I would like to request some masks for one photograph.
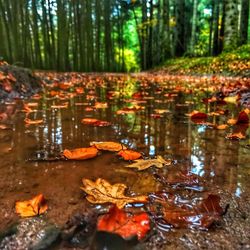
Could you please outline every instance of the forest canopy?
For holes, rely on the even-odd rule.
[[[230,51],[250,41],[249,0],[123,0],[76,0],[72,1],[62,0],[0,0],[0,57],[11,63],[36,69],[41,69],[65,71],[136,71],[149,69],[163,63],[169,58],[182,57],[216,56],[225,51]]]

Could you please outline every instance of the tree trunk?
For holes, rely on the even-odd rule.
[[[225,0],[225,8],[226,12],[225,17],[225,25],[224,44],[224,49],[222,50],[228,51],[237,47],[238,41],[238,0]]]
[[[241,0],[241,7],[240,22],[240,26],[239,41],[240,45],[246,44],[248,40],[248,31],[249,13],[249,0]]]

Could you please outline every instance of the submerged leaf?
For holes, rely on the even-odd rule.
[[[171,225],[177,228],[191,228],[195,227],[200,229],[204,229],[208,228],[216,221],[221,217],[224,212],[222,208],[219,203],[221,198],[217,195],[210,194],[206,199],[202,200],[199,204],[195,205],[188,205],[179,201],[176,205],[176,200],[174,197],[171,199],[164,194],[155,194],[150,197],[154,204],[160,203],[162,211],[162,218],[164,222],[161,219],[160,226],[163,227],[167,225]],[[156,214],[155,218],[159,217]],[[156,223],[158,223],[157,220],[156,218]],[[153,210],[153,215],[155,212]]]
[[[92,146],[95,146],[98,150],[102,150],[116,152],[121,150],[125,150],[126,148],[127,147],[123,145],[123,144],[115,142],[109,141],[105,141],[107,142],[90,142],[91,147]]]
[[[48,208],[47,204],[45,203],[45,199],[43,195],[44,194],[39,194],[30,200],[26,201],[17,201],[15,205],[16,213],[20,214],[21,217],[29,217],[39,215],[44,213]]]
[[[127,187],[125,184],[117,183],[113,185],[112,185],[104,179],[99,178],[94,182],[88,179],[83,179],[83,185],[84,185],[81,189],[87,193],[89,195],[85,198],[91,203],[98,204],[107,203],[111,203],[116,204],[118,208],[123,208],[126,204],[130,203],[143,202],[141,203],[147,202],[148,199],[147,196],[135,196],[131,197],[127,196],[124,194]]]
[[[132,237],[136,235],[139,240],[143,238],[150,229],[150,221],[149,217],[147,213],[142,213],[135,215],[130,215],[115,206],[112,206],[108,213],[104,215],[99,218],[97,226],[97,230],[101,231],[105,231],[118,234],[125,239]]]
[[[158,168],[161,168],[167,165],[170,165],[171,163],[171,161],[169,160],[166,161],[162,156],[157,156],[156,159],[151,159],[143,160],[145,159],[137,160],[136,159],[135,163],[128,165],[124,166],[130,168],[137,168],[139,171],[147,169],[152,166],[154,166]]]
[[[98,155],[98,150],[94,147],[89,147],[87,148],[79,148],[71,150],[66,149],[63,151],[63,155],[68,159],[73,160],[83,160],[93,158]]]
[[[136,160],[142,157],[141,153],[131,150],[122,150],[117,154],[120,156],[125,160],[127,161],[132,160]]]

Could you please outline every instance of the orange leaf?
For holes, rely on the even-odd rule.
[[[73,160],[83,160],[93,158],[96,156],[97,156],[98,150],[94,147],[90,147],[86,148],[79,148],[71,150],[66,149],[63,151],[63,155],[68,159]]]
[[[131,150],[122,150],[117,154],[120,156],[125,160],[136,160],[140,158],[141,158],[142,154],[141,156],[141,153]]]
[[[106,142],[91,142],[90,144],[91,146],[95,146],[98,150],[103,150],[115,152],[119,151],[123,149],[127,149],[126,148],[123,144],[115,142],[108,141]]]
[[[137,236],[139,240],[143,238],[150,229],[150,221],[149,217],[147,213],[142,213],[135,215],[130,215],[126,213],[122,210],[118,208],[116,207],[118,206],[114,206],[110,209],[109,213],[104,215],[100,217],[98,221],[97,228],[100,231],[105,231],[118,234],[125,239],[132,237],[136,235]]]
[[[32,120],[28,118],[25,118],[24,120],[26,124],[30,125],[34,125],[43,123],[43,122],[42,118],[41,120]]]
[[[15,205],[16,213],[20,214],[21,217],[29,217],[39,215],[44,213],[48,208],[47,204],[45,203],[45,199],[43,195],[44,194],[39,194],[30,200],[26,201],[17,201]]]

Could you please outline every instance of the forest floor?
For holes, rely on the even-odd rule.
[[[186,76],[148,73],[130,74],[98,74],[39,72],[35,74],[42,79],[44,88],[41,92],[29,98],[0,104],[0,187],[1,191],[0,198],[0,249],[9,250],[18,249],[110,249],[162,250],[173,249],[250,249],[250,243],[250,170],[249,91],[250,79],[239,77]],[[29,201],[39,194],[43,194],[47,204],[35,202],[23,202],[20,209],[14,209],[17,201]],[[124,200],[129,204],[119,211],[110,208],[110,202],[115,203]],[[83,147],[96,153],[83,155],[75,149]],[[108,222],[105,228],[99,229],[104,213]],[[135,164],[132,155],[141,157],[139,164],[131,168]],[[117,192],[117,182],[126,193]],[[145,202],[137,201],[138,197],[148,198]],[[27,218],[19,218],[28,214],[38,216]],[[102,196],[95,196],[101,190]],[[128,159],[122,157],[128,153]],[[116,233],[112,235],[104,231]],[[96,180],[100,180],[99,186]]]
[[[216,57],[194,57],[192,58],[188,57],[184,57],[173,59],[167,60],[162,66],[156,67],[153,71],[161,74],[168,73],[166,74],[197,75],[214,75],[231,76],[246,77],[250,77],[250,45],[244,45],[235,50],[230,52],[224,53]]]

